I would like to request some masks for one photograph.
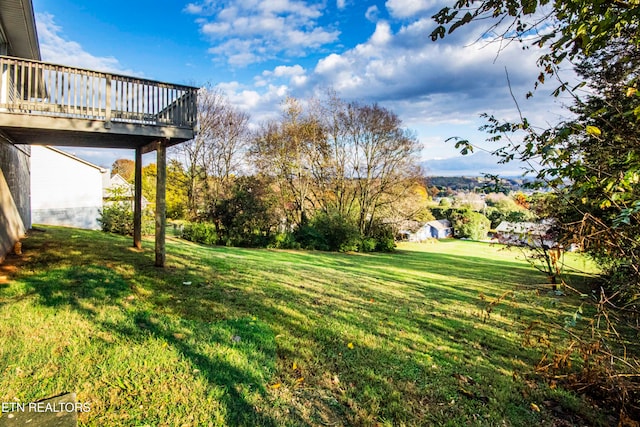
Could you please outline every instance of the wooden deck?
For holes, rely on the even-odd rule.
[[[156,266],[163,267],[165,263],[166,183],[166,147],[193,139],[197,116],[197,88],[78,68],[58,65],[20,58],[0,56],[0,137],[14,144],[73,146],[100,148],[122,148],[135,149],[135,189],[133,246],[141,248],[141,202],[142,196],[141,183],[142,153],[157,151],[156,232]]]
[[[193,138],[197,112],[197,88],[47,63],[19,58],[0,56],[0,129],[16,143],[82,146],[110,148],[138,148],[161,139],[172,145]]]

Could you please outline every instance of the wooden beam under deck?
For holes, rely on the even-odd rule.
[[[165,245],[166,227],[166,147],[167,141],[162,140],[157,143],[157,176],[156,199],[155,226],[155,266],[164,268],[166,259],[166,249]]]
[[[142,152],[141,148],[136,148],[135,153],[134,203],[134,218],[133,241],[133,246],[138,249],[142,249]]]
[[[130,123],[111,122],[111,127],[105,127],[105,121],[74,118],[66,118],[10,113],[0,114],[0,128],[18,143],[37,145],[48,145],[102,148],[116,148],[133,149],[151,144],[160,139],[168,140],[167,146],[175,145],[193,138],[195,132],[190,128],[182,128],[167,126],[158,126]],[[149,149],[144,152],[154,151],[154,149]]]

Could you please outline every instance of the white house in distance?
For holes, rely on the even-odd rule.
[[[31,211],[32,223],[36,224],[59,225],[88,229],[100,229],[100,225],[97,220],[103,205],[103,181],[109,178],[109,170],[88,162],[68,153],[49,146],[32,146],[31,159]]]
[[[550,234],[552,226],[548,223],[540,223],[526,222],[514,223],[506,221],[502,221],[496,228],[495,233],[499,243],[520,246],[540,247],[543,246],[550,248],[557,246],[557,243]]]
[[[402,231],[401,233],[408,241],[415,242],[422,242],[432,238],[439,239],[448,238],[453,236],[453,230],[450,221],[443,219],[441,220],[436,220],[430,221],[422,225],[415,232],[407,231]]]
[[[118,174],[111,176],[110,170],[93,164],[64,151],[48,146],[33,146],[31,156],[31,216],[33,224],[57,225],[96,230],[101,228],[98,220],[102,207],[116,202],[113,196],[117,194],[120,202],[129,201],[133,210],[134,196],[134,186]],[[149,203],[143,195],[142,200],[142,210],[146,209]]]

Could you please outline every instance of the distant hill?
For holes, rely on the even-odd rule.
[[[424,181],[428,187],[435,187],[441,190],[449,189],[455,191],[463,191],[484,192],[501,191],[505,192],[521,190],[526,182],[530,181],[522,177],[516,178],[500,178],[500,182],[496,182],[484,177],[454,176],[427,176]]]

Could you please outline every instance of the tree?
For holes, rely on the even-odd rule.
[[[254,138],[251,153],[260,171],[274,177],[283,206],[290,206],[290,223],[295,227],[303,226],[314,211],[321,211],[330,217],[336,214],[349,223],[354,217],[361,235],[368,236],[374,223],[381,214],[391,213],[393,205],[408,197],[413,197],[414,182],[418,182],[419,169],[415,158],[420,146],[414,134],[401,127],[401,121],[396,114],[376,104],[345,103],[330,92],[325,99],[304,102],[290,98],[285,101],[283,115],[280,121],[272,121],[263,125]]]
[[[548,159],[548,164],[553,166],[558,172],[544,171],[552,179],[557,177],[570,178],[570,185],[562,189],[561,203],[555,214],[563,218],[567,232],[578,236],[583,246],[598,259],[615,281],[610,282],[612,291],[625,296],[625,303],[633,306],[640,295],[640,190],[640,120],[630,119],[630,111],[640,111],[640,101],[632,84],[640,72],[640,54],[637,47],[628,43],[628,39],[614,41],[606,48],[586,58],[578,65],[577,70],[587,81],[592,94],[571,109],[577,114],[576,119],[562,124],[546,134],[552,138],[546,145],[575,155],[563,158],[553,157]]]
[[[242,176],[234,179],[229,196],[219,201],[214,214],[214,221],[221,226],[218,228],[219,236],[224,244],[237,246],[266,246],[277,230],[278,220],[274,214],[272,198],[269,189],[269,181],[263,177],[257,176]]]
[[[460,0],[451,7],[444,8],[433,18],[440,24],[432,34],[434,40],[471,22],[486,18],[493,19],[489,30],[496,30],[501,41],[533,41],[536,45],[549,48],[540,55],[538,63],[542,69],[537,83],[543,83],[546,76],[554,74],[563,61],[570,60],[577,64],[576,70],[583,80],[581,85],[590,87],[585,99],[572,91],[575,101],[571,109],[576,118],[541,131],[535,130],[524,116],[518,122],[503,122],[492,116],[487,116],[488,124],[484,127],[492,136],[489,140],[506,143],[495,152],[503,160],[536,160],[542,167],[536,171],[538,180],[556,188],[559,203],[554,214],[564,220],[565,235],[576,238],[605,264],[614,260],[630,266],[633,280],[627,280],[632,295],[638,295],[640,251],[633,249],[638,246],[634,225],[640,220],[640,196],[636,190],[640,168],[638,145],[638,130],[640,118],[640,94],[638,90],[640,31],[640,3],[623,1],[595,2],[588,0],[530,2],[523,0],[484,0],[476,3]],[[554,92],[572,90],[565,82]],[[458,147],[472,148],[468,141],[458,141]],[[520,142],[512,135],[525,132]]]
[[[520,193],[516,193],[512,198],[501,193],[491,193],[485,198],[488,206],[486,210],[486,216],[490,219],[492,228],[497,227],[502,221],[515,222],[528,222],[535,221],[536,217],[534,213],[522,205],[523,201],[520,196],[525,197]]]
[[[198,121],[196,137],[192,140],[179,145],[177,151],[184,166],[184,180],[188,202],[187,210],[189,218],[210,217],[218,200],[227,195],[231,185],[231,178],[241,172],[244,162],[244,155],[249,137],[248,124],[250,115],[233,107],[220,90],[209,88],[201,88],[198,94]]]
[[[155,206],[156,196],[157,174],[157,167],[155,163],[152,163],[142,168],[142,181],[141,183],[143,196],[147,199],[152,206]]]
[[[338,97],[336,92],[330,89],[326,92],[325,97],[316,104],[317,109],[316,113],[323,126],[327,140],[327,146],[323,156],[317,157],[320,161],[313,170],[316,181],[318,185],[315,194],[320,209],[327,215],[336,214],[345,219],[351,218],[357,202],[353,177],[351,157],[352,150],[351,141],[347,136],[344,120],[346,116],[347,103]]]
[[[188,178],[181,162],[175,159],[170,159],[167,168],[167,189],[166,193],[167,217],[174,219],[182,219],[186,216],[188,208],[188,197],[187,188]]]
[[[469,207],[452,213],[452,224],[455,236],[459,238],[469,238],[473,240],[482,240],[487,238],[487,233],[489,232],[491,223],[485,216],[480,213],[472,211]]]
[[[112,175],[118,174],[128,182],[132,182],[135,177],[135,161],[128,159],[116,159],[112,165],[111,170]]]
[[[315,204],[312,195],[312,186],[316,185],[313,170],[323,156],[327,143],[323,129],[316,116],[304,110],[301,102],[293,98],[287,98],[284,103],[284,111],[280,121],[272,121],[264,125],[256,134],[253,140],[251,152],[256,165],[262,173],[275,177],[281,198],[281,204],[291,204],[292,209],[287,210],[292,214],[289,219],[290,223],[295,226],[301,226],[309,220],[309,209]]]
[[[357,103],[349,103],[341,118],[344,129],[344,137],[347,143],[351,177],[355,184],[355,196],[358,202],[358,225],[362,234],[367,235],[376,217],[377,210],[382,206],[394,203],[406,195],[409,190],[406,186],[400,189],[394,184],[417,178],[419,174],[415,156],[421,147],[413,133],[401,127],[401,121],[396,114],[376,104],[370,105],[361,105]]]

